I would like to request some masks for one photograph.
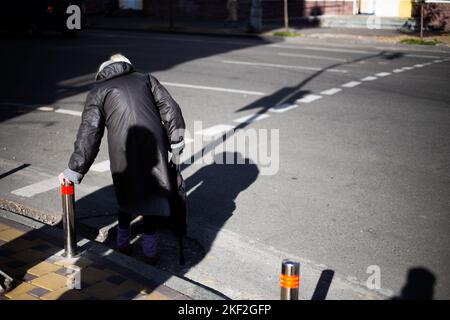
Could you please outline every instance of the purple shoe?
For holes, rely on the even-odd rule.
[[[130,244],[131,232],[131,228],[123,229],[119,228],[118,226],[117,233],[117,242],[116,247],[118,251],[127,255],[131,255],[132,253],[132,247]]]
[[[159,257],[157,251],[157,246],[158,238],[156,234],[152,235],[143,235],[143,240],[142,244],[144,255],[144,260],[149,264],[154,265],[159,261]]]

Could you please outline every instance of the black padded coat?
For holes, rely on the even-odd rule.
[[[66,178],[76,183],[80,183],[83,177],[88,171],[97,156],[105,127],[107,128],[108,144],[111,171],[117,200],[120,206],[132,206],[141,202],[154,195],[167,196],[172,192],[169,173],[168,150],[182,148],[185,123],[179,106],[164,87],[159,82],[156,78],[149,74],[143,74],[135,71],[133,66],[125,62],[114,62],[103,69],[97,76],[98,81],[93,89],[88,94],[76,140],[74,146],[74,151],[69,160],[68,168],[64,173]]]

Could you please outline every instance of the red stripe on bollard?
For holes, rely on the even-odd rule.
[[[67,186],[61,185],[61,194],[64,195],[73,195],[74,193],[74,186],[72,185]]]

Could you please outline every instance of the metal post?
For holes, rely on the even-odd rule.
[[[299,290],[299,284],[300,264],[299,262],[295,262],[291,260],[286,259],[282,261],[282,266],[280,282],[281,288],[281,300],[298,300]]]
[[[422,2],[420,6],[420,39],[423,39],[424,23],[424,3]]]
[[[74,194],[74,185],[71,183],[65,182],[61,187],[61,191],[63,214],[63,227],[65,243],[65,251],[64,256],[67,258],[72,258],[77,256],[77,245],[75,225],[75,217]]]
[[[288,9],[288,0],[284,0],[284,17],[285,31],[288,32],[289,32],[289,26]]]

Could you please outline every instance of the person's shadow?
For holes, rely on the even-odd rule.
[[[203,260],[208,253],[218,233],[226,222],[233,214],[236,208],[235,201],[239,194],[250,186],[257,179],[259,172],[258,166],[237,152],[225,152],[215,155],[213,163],[202,167],[186,180],[188,214],[187,219],[187,235],[184,241],[184,247],[185,265],[179,265],[179,241],[170,228],[170,220],[165,218],[159,218],[159,250],[161,258],[156,267],[182,277],[191,268]],[[87,208],[94,209],[99,213],[108,210],[111,214],[104,216],[104,227],[118,219],[114,211],[114,190],[113,186],[107,186],[80,199],[76,202],[78,221],[77,225],[81,228],[80,222],[85,219],[96,218],[85,212]],[[143,255],[139,237],[143,232],[142,220],[136,219],[132,226],[132,237],[136,240],[133,244],[133,257],[140,259]],[[107,237],[104,243],[111,248],[115,248],[117,225],[107,233]],[[105,197],[108,198],[108,209],[105,208]]]
[[[426,268],[416,267],[418,268],[411,268],[408,272],[407,280],[399,296],[393,298],[392,300],[432,300],[434,295],[434,288],[436,281],[436,276]]]

